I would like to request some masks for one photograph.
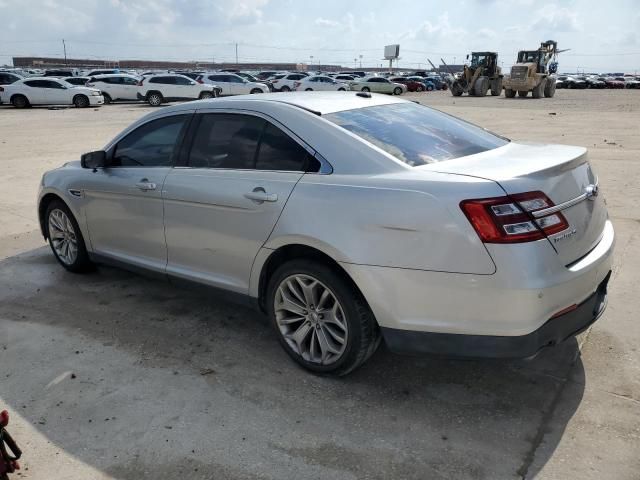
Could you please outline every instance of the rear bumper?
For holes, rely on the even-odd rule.
[[[410,331],[390,328],[381,328],[385,342],[390,350],[397,353],[418,355],[427,354],[462,357],[520,358],[533,356],[542,349],[562,342],[584,331],[600,317],[606,308],[607,298],[607,287],[611,273],[610,271],[595,292],[573,310],[549,320],[538,329],[528,334],[520,336],[499,336],[454,334]]]

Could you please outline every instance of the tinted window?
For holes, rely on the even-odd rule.
[[[278,128],[268,122],[261,137],[258,155],[255,169],[266,170],[305,171],[305,161],[309,155],[305,149]]]
[[[427,164],[465,156],[493,149],[505,145],[508,141],[469,123],[429,108],[412,103],[397,104],[369,107],[323,115],[324,118],[337,124],[368,141],[400,160],[412,166]]]
[[[21,78],[17,76],[12,74],[4,74],[0,73],[0,84],[4,84],[4,85],[13,83],[20,79]]]
[[[192,145],[189,158],[189,166],[197,168],[253,169],[255,164],[255,156],[259,138],[264,126],[265,121],[259,118],[246,115],[224,114],[202,114]]]
[[[228,77],[227,75],[227,81],[234,83],[243,83],[243,79],[242,79],[239,77],[233,75],[229,75]]]
[[[175,84],[178,85],[190,85],[192,84],[192,80],[186,77],[180,77],[176,76],[175,78],[174,76]]]
[[[122,77],[122,83],[125,85],[136,85],[138,84],[138,80],[134,78],[126,77]]]
[[[164,84],[175,84],[174,77],[171,77],[166,76],[162,77],[154,77],[149,80],[149,83]]]
[[[224,82],[226,77],[222,75],[211,75],[207,77],[209,78],[209,80],[217,82]]]
[[[126,167],[133,166],[171,166],[176,143],[187,119],[187,115],[177,115],[152,121],[140,127],[128,135],[118,143],[114,154],[113,165]]]

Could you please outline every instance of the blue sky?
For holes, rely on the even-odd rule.
[[[400,67],[412,68],[425,67],[428,58],[438,65],[440,57],[460,63],[465,54],[473,50],[495,50],[506,68],[513,62],[517,50],[534,48],[543,40],[556,39],[560,48],[572,48],[560,57],[560,71],[640,71],[640,0],[567,0],[549,1],[519,0],[465,0],[457,2],[417,0],[118,0],[0,0],[0,64],[7,63],[12,55],[62,55],[62,38],[66,38],[68,56],[102,59],[157,59],[234,61],[237,42],[239,61],[291,61],[333,63],[349,66],[362,62],[363,66],[381,65],[384,44],[400,43],[401,47]]]

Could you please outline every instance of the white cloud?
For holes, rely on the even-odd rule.
[[[554,32],[573,32],[582,30],[582,26],[578,13],[565,7],[559,7],[553,4],[549,4],[542,7],[537,19],[531,24],[531,31],[544,30]]]

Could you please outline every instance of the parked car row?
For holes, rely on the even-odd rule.
[[[622,88],[636,89],[640,89],[640,77],[613,77],[593,75],[585,76],[579,76],[561,75],[556,78],[556,88],[579,89],[589,88],[602,89],[624,89]]]

